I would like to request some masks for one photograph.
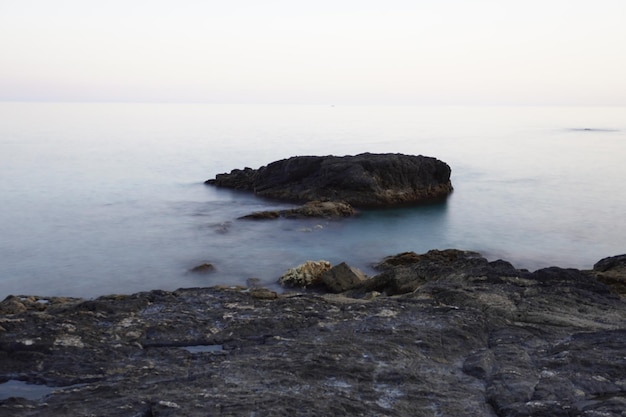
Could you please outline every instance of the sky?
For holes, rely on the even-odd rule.
[[[85,101],[342,104],[492,105],[529,105],[626,106],[626,0],[217,0],[0,0],[0,101]]]

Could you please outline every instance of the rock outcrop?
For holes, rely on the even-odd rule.
[[[594,266],[592,273],[602,282],[612,287],[616,291],[623,296],[626,296],[626,255],[618,255],[620,256],[607,257],[597,262]]]
[[[357,268],[351,267],[344,262],[342,262],[322,274],[321,278],[322,282],[328,291],[335,293],[341,293],[353,289],[358,288],[367,280],[367,276]]]
[[[451,169],[446,163],[431,157],[397,154],[377,154],[366,153],[353,156],[299,156],[274,162],[257,169],[236,169],[228,173],[218,174],[215,179],[207,180],[207,184],[218,186],[251,191],[260,196],[290,201],[344,201],[355,207],[385,207],[410,204],[444,198],[453,190],[450,180]]]
[[[16,296],[0,302],[0,415],[19,417],[33,416],[104,415],[113,417],[148,416],[314,416],[489,416],[493,417],[542,416],[623,416],[626,409],[626,304],[614,287],[599,280],[596,274],[610,271],[617,278],[619,259],[601,263],[594,272],[552,267],[532,272],[517,269],[505,261],[490,262],[474,252],[447,250],[404,256],[385,265],[382,272],[342,294],[260,292],[257,286],[248,289],[200,288],[101,297],[93,300]]]

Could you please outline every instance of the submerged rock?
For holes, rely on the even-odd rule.
[[[241,219],[261,220],[276,219],[282,217],[291,219],[312,218],[340,218],[353,216],[356,212],[353,207],[348,204],[343,202],[321,201],[313,201],[293,209],[266,211],[257,212],[241,217]]]
[[[342,201],[356,207],[385,207],[417,203],[446,197],[452,190],[450,179],[451,169],[446,163],[431,157],[397,154],[377,154],[365,153],[354,156],[299,156],[274,162],[257,169],[246,168],[233,170],[229,173],[218,174],[215,179],[206,180],[207,184],[218,186],[251,191],[260,196],[291,201]]]
[[[255,286],[240,289],[198,288],[101,297],[93,300],[15,296],[0,302],[0,392],[6,394],[0,402],[0,415],[19,417],[33,416],[104,415],[115,417],[144,416],[282,415],[428,416],[622,416],[626,406],[626,302],[596,277],[595,272],[552,267],[533,272],[517,269],[505,261],[490,262],[476,253],[449,250],[417,255],[418,261],[391,267],[343,294],[297,293],[275,294]],[[16,380],[55,388],[37,396],[10,390],[27,387]]]
[[[199,274],[206,274],[210,273],[215,272],[215,267],[213,264],[209,263],[204,263],[199,265],[198,265],[190,269],[189,272]]]

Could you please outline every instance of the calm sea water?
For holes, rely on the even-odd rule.
[[[518,267],[533,269],[554,265],[587,269],[604,256],[626,253],[626,188],[626,108],[488,107],[265,106],[176,104],[84,104],[0,103],[0,299],[10,294],[66,295],[90,297],[105,294],[221,284],[242,284],[252,276],[271,286],[286,269],[309,259],[348,263],[371,273],[370,264],[396,252],[457,248],[479,251],[490,259],[505,258]],[[251,222],[236,219],[252,211],[288,206],[258,199],[251,195],[205,186],[202,181],[235,168],[256,167],[294,155],[354,154],[363,152],[398,152],[434,156],[450,164],[455,191],[445,203],[411,208],[363,212],[359,217],[342,221],[289,221]],[[203,262],[212,262],[218,270],[210,275],[193,275],[186,271]]]

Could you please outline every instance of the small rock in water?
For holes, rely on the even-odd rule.
[[[246,280],[246,283],[247,287],[252,288],[260,288],[262,287],[260,278],[252,277]]]
[[[197,266],[191,269],[190,272],[195,273],[201,274],[205,274],[210,273],[215,271],[215,268],[213,264],[209,263],[204,263],[202,264]]]
[[[275,210],[271,211],[267,211],[255,212],[241,217],[241,219],[254,220],[261,220],[278,219],[281,215],[282,214],[278,211]]]

